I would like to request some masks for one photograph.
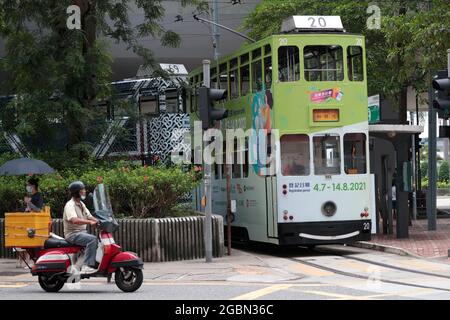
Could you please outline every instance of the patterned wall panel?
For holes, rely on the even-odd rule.
[[[189,116],[186,114],[166,113],[168,114],[161,114],[157,117],[149,119],[148,124],[147,136],[148,138],[148,149],[150,154],[154,155],[158,155],[163,162],[170,162],[172,151],[185,152],[190,149],[188,145],[183,144],[183,139],[185,134],[189,134]]]

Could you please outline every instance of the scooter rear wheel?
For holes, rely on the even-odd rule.
[[[143,273],[141,269],[131,268],[119,268],[115,273],[115,282],[118,288],[125,292],[133,292],[139,289],[143,282]]]
[[[60,291],[63,287],[65,283],[66,282],[62,280],[56,277],[55,277],[51,279],[48,277],[43,275],[39,275],[38,278],[41,288],[47,292],[56,292]]]

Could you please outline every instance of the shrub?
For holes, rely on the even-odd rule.
[[[444,189],[449,188],[450,186],[449,182],[447,181],[438,181],[437,184],[437,188]]]
[[[423,179],[427,177],[428,177],[428,162],[421,162],[420,164],[421,178]]]
[[[449,180],[449,165],[447,161],[443,161],[439,168],[438,175],[438,180],[441,182],[448,182]]]
[[[167,216],[178,201],[193,189],[197,183],[196,175],[190,171],[185,172],[179,167],[150,167],[134,166],[128,163],[120,163],[112,168],[103,167],[97,168],[88,168],[79,176],[77,167],[76,172],[67,169],[64,173],[40,176],[40,189],[46,205],[51,206],[53,217],[62,217],[64,205],[70,197],[66,189],[71,181],[80,180],[86,184],[88,192],[92,192],[99,182],[104,182],[108,187],[114,212],[119,215],[140,218]],[[25,188],[27,177],[0,177],[0,214],[17,210],[25,205],[20,203],[26,193]]]

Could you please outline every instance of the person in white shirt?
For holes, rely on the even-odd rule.
[[[63,217],[64,233],[65,239],[72,244],[85,247],[85,265],[81,268],[81,273],[89,274],[98,271],[95,269],[96,257],[96,253],[98,245],[97,236],[87,233],[87,225],[95,226],[99,221],[94,217],[92,215],[82,201],[86,198],[86,192],[85,185],[80,181],[75,181],[69,185],[69,190],[72,197],[65,205]]]

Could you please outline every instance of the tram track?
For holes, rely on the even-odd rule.
[[[315,252],[323,253],[327,254],[331,256],[335,256],[350,260],[357,261],[365,263],[369,265],[379,266],[404,272],[423,275],[433,277],[441,278],[450,279],[450,277],[442,275],[426,272],[405,268],[395,266],[362,258],[348,257],[345,255],[335,255],[315,249]],[[348,277],[373,281],[373,276],[356,273],[345,271],[328,266],[324,266],[320,264],[298,258],[292,257],[284,257],[287,259],[294,262],[302,264],[307,266],[336,274]],[[380,278],[375,280],[385,283],[405,286],[417,288],[433,290],[446,292],[450,292],[450,288],[446,288],[424,285],[409,282]]]
[[[436,274],[436,273],[429,272],[412,269],[397,266],[381,262],[379,262],[368,259],[346,255],[335,255],[333,256],[344,257],[348,259],[361,262],[391,269],[406,272],[414,273],[429,276],[437,277],[445,279],[450,279],[450,276]],[[329,252],[316,249],[314,249],[315,252],[328,254],[328,253]]]

